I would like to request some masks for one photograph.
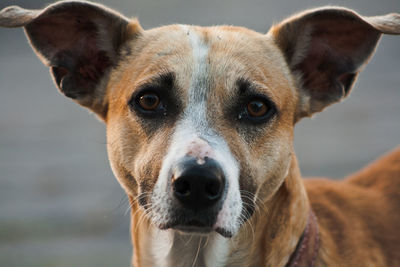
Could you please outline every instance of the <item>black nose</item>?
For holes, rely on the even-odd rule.
[[[184,161],[175,168],[173,174],[173,193],[176,199],[186,208],[197,211],[211,207],[219,201],[224,193],[225,185],[225,178],[222,170],[219,164],[214,160],[206,158],[205,162],[203,164],[199,164],[195,159],[191,158]]]

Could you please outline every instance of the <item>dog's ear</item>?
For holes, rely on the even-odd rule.
[[[348,9],[329,7],[305,12],[290,18],[272,27],[269,33],[283,53],[289,67],[294,75],[296,85],[299,90],[300,100],[297,119],[322,110],[327,106],[340,100],[348,95],[360,70],[369,59],[373,53],[382,33],[391,34],[400,34],[400,15],[395,14],[373,17],[363,17]]]
[[[105,87],[110,68],[117,63],[120,49],[126,41],[139,35],[142,29],[136,20],[130,21],[118,13],[100,5],[82,1],[62,1],[54,4],[42,10],[28,10],[15,6],[8,7],[0,11],[0,27],[24,27],[27,36],[32,46],[44,64],[50,67],[52,75],[57,86],[63,94],[98,114],[102,119],[106,118],[108,104],[105,98]]]

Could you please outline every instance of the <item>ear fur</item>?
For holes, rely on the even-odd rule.
[[[368,61],[374,52],[382,33],[389,34],[400,34],[400,14],[389,14],[384,16],[368,17],[363,17],[351,10],[339,7],[325,7],[304,12],[289,18],[281,23],[272,27],[268,34],[272,35],[277,45],[281,50],[296,80],[296,85],[299,90],[300,100],[298,109],[297,120],[301,118],[323,110],[326,106],[339,101],[349,94],[359,72]]]
[[[29,10],[14,6],[3,9],[0,13],[0,27],[24,27],[27,36],[33,48],[43,63],[49,66],[56,85],[63,94],[93,111],[103,119],[106,118],[108,104],[105,98],[106,83],[110,69],[118,63],[120,49],[125,42],[140,34],[142,29],[136,20],[130,21],[120,14],[101,5],[85,1],[60,1],[42,10]]]

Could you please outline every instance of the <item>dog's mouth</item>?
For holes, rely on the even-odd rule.
[[[203,223],[198,221],[192,220],[185,224],[179,224],[172,227],[171,228],[179,231],[184,233],[188,233],[190,234],[194,233],[203,234],[207,234],[213,231],[212,227],[209,226],[204,224]]]
[[[227,229],[221,227],[217,227],[213,225],[208,225],[196,220],[192,220],[183,224],[181,223],[171,223],[160,225],[160,229],[164,230],[171,229],[176,230],[184,234],[193,234],[206,235],[215,232],[226,238],[231,238],[233,235],[233,233]]]
[[[213,233],[217,233],[226,238],[232,238],[238,230],[251,216],[254,210],[254,206],[253,203],[247,203],[246,207],[242,207],[242,213],[240,222],[236,222],[237,218],[226,216],[231,214],[231,210],[223,207],[224,202],[220,202],[219,204],[204,210],[192,210],[181,207],[178,202],[170,206],[165,210],[154,208],[149,212],[150,218],[155,226],[156,226],[161,230],[173,230],[182,234],[195,235],[208,235]],[[148,205],[141,206],[145,209]],[[158,207],[153,204],[153,206]]]

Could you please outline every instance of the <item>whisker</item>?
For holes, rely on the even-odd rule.
[[[197,250],[192,266],[193,267],[195,266],[197,259],[198,258],[201,246],[201,244],[203,237],[200,237],[200,238]]]

